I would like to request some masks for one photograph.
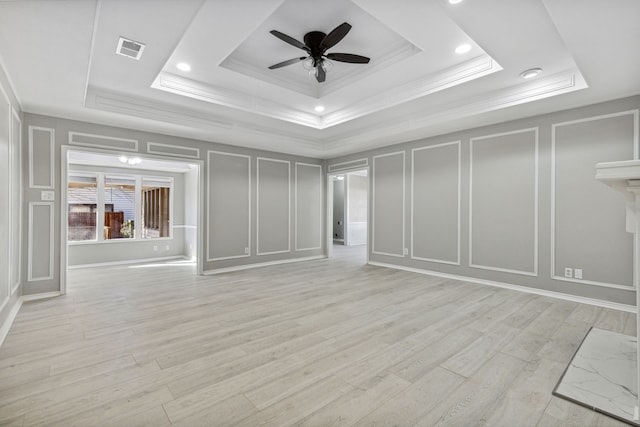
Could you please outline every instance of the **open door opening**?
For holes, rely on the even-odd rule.
[[[201,196],[201,163],[195,159],[190,161],[162,158],[158,156],[132,157],[119,153],[63,147],[64,158],[62,176],[63,190],[62,194],[61,293],[67,293],[67,281],[71,270],[130,265],[138,267],[142,264],[157,266],[162,263],[167,267],[191,267],[200,275],[201,269],[199,252],[201,245],[198,231],[201,226],[200,202]]]
[[[369,215],[368,204],[369,180],[367,168],[343,173],[329,175],[328,214],[329,219],[328,226],[328,235],[329,257],[347,258],[364,263],[368,262]]]

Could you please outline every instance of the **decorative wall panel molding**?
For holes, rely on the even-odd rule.
[[[257,177],[256,190],[257,198],[256,215],[257,223],[256,228],[256,255],[267,255],[291,252],[290,236],[291,222],[291,181],[290,162],[277,159],[258,157],[256,171]]]
[[[612,192],[594,179],[594,163],[638,159],[639,147],[639,109],[555,123],[551,129],[551,269],[551,277],[556,280],[620,289],[633,288],[632,265],[633,247],[631,234],[625,232],[625,210],[618,194]],[[579,269],[582,277],[565,277],[564,268]],[[608,242],[627,242],[623,244],[612,245]],[[575,221],[576,216],[580,218],[579,222]],[[589,229],[587,234],[582,229]]]
[[[55,156],[54,149],[55,133],[54,129],[42,127],[29,126],[29,187],[35,189],[54,189],[55,181],[54,175],[55,173]]]
[[[455,265],[460,265],[460,256],[461,214],[460,210],[461,182],[461,141],[444,143],[412,149],[411,155],[411,259]]]
[[[98,148],[104,148],[114,150],[120,150],[134,152],[138,152],[138,140],[101,135],[90,134],[70,131],[69,134],[69,144],[73,145]]]
[[[373,157],[372,208],[372,254],[398,257],[404,257],[405,237],[405,151],[400,151]]]
[[[251,252],[251,157],[244,155],[213,151],[209,151],[207,166],[207,220],[206,256],[207,262],[249,257]]]
[[[469,228],[469,267],[537,277],[538,271],[538,128],[536,127],[470,138]]]
[[[200,151],[198,148],[194,148],[153,142],[147,142],[147,152],[153,154],[169,155],[170,156],[187,158],[200,159]]]
[[[28,222],[29,226],[28,239],[28,282],[47,280],[52,280],[54,276],[54,202],[29,202]]]
[[[321,249],[322,245],[322,196],[323,192],[322,181],[322,167],[319,165],[295,162],[295,169],[295,251]]]
[[[368,166],[368,158],[361,159],[345,162],[333,164],[329,165],[328,168],[329,172],[345,171]]]

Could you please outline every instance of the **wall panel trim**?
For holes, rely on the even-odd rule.
[[[200,159],[200,150],[197,148],[160,143],[148,141],[147,144],[147,152],[152,154],[156,154],[179,157],[185,158]],[[168,149],[170,150],[163,150],[163,148]]]
[[[470,139],[469,176],[469,231],[468,235],[469,259],[469,267],[500,272],[538,277],[539,227],[539,127],[537,127],[528,128],[471,138]],[[473,263],[473,194],[473,146],[474,142],[492,138],[528,132],[534,132],[534,201],[534,232],[533,271],[524,271],[477,264]]]
[[[29,187],[33,189],[54,189],[55,179],[55,152],[54,154],[55,129],[36,126],[28,126],[29,146]],[[34,177],[33,173],[34,169],[33,159],[34,161],[33,134],[34,131],[39,131],[48,132],[50,136],[49,140],[50,174],[48,184],[38,184],[34,183]]]
[[[256,237],[256,255],[260,256],[284,253],[291,253],[291,162],[285,160],[263,157],[257,157],[256,160]],[[259,243],[260,237],[260,229],[259,225],[260,221],[260,161],[267,161],[281,163],[286,163],[288,166],[288,202],[287,233],[287,249],[274,251],[261,252]]]
[[[117,150],[133,152],[138,152],[138,140],[125,138],[115,137],[110,136],[69,131],[68,141],[70,145],[83,146],[87,147],[102,148],[113,150]],[[105,143],[81,141],[79,137],[86,137],[104,140]],[[108,144],[109,141],[124,143],[117,146]]]
[[[406,200],[406,169],[405,150],[373,156],[372,161],[373,165],[372,182],[372,207],[371,211],[372,223],[371,231],[372,237],[372,247],[371,254],[396,257],[404,258],[404,249],[406,244],[405,240],[406,220],[405,221],[406,214],[405,210]],[[378,158],[400,155],[402,155],[402,244],[401,253],[399,254],[376,251],[375,246],[375,207],[376,181],[375,177],[376,175],[375,163]]]
[[[461,265],[461,150],[461,140],[455,141],[411,149],[411,187],[410,202],[411,206],[410,219],[411,231],[410,254],[412,260],[426,261],[431,262],[452,265]],[[429,149],[433,149],[448,146],[456,144],[458,153],[457,160],[458,171],[457,178],[457,252],[457,261],[451,261],[414,256],[414,197],[415,177],[414,156],[415,152]]]
[[[206,261],[211,262],[250,257],[251,251],[251,222],[252,218],[251,211],[251,198],[252,194],[251,177],[251,157],[248,155],[217,151],[207,151],[207,172],[206,195],[206,206],[207,234],[205,235],[206,243]],[[211,257],[210,246],[211,248],[210,236],[210,232],[209,228],[211,223],[210,218],[211,220],[211,191],[210,187],[211,179],[211,156],[217,154],[218,155],[234,156],[248,159],[247,160],[248,168],[248,206],[249,210],[248,215],[247,231],[248,239],[246,246],[249,249],[248,254],[241,254],[232,256],[220,257]]]
[[[635,109],[614,113],[594,116],[575,120],[553,123],[551,126],[551,175],[550,218],[551,222],[550,227],[551,232],[550,241],[550,273],[551,279],[615,289],[634,289],[634,286],[629,286],[611,283],[585,280],[583,279],[567,278],[555,275],[556,263],[555,257],[556,233],[556,132],[558,127],[630,115],[633,117],[633,160],[638,159],[640,154],[640,134],[639,130],[640,126],[640,109]],[[637,278],[633,277],[633,282],[637,283]],[[634,251],[640,249],[634,247]]]
[[[28,221],[29,226],[28,237],[28,281],[31,282],[49,280],[53,280],[54,270],[54,202],[29,202]],[[34,277],[32,272],[33,268],[33,252],[34,240],[32,223],[33,225],[33,211],[35,206],[45,206],[49,208],[49,254],[48,267],[49,274],[45,276]]]
[[[315,250],[322,248],[322,225],[323,221],[322,214],[319,215],[319,241],[317,246],[307,248],[303,248],[298,245],[298,190],[298,166],[302,166],[318,168],[318,180],[320,187],[320,191],[318,194],[319,205],[322,212],[322,165],[311,164],[299,162],[295,162],[294,185],[294,210],[295,214],[294,219],[295,222],[294,227],[294,251]]]
[[[368,158],[362,158],[362,159],[332,164],[328,166],[328,170],[330,173],[340,171],[347,171],[352,170],[361,169],[368,166]]]

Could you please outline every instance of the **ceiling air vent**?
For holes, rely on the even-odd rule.
[[[129,57],[134,59],[139,60],[145,47],[145,45],[141,43],[120,37],[116,51],[117,54]]]

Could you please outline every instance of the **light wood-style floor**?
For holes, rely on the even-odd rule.
[[[566,425],[585,426],[622,425],[616,421],[551,395],[552,390],[590,326],[634,334],[635,317],[630,314],[501,289],[364,265],[364,251],[336,246],[337,258],[262,268],[208,277],[195,276],[195,267],[184,262],[71,270],[68,296],[24,304],[0,352],[0,424],[15,426],[37,425],[88,426],[94,425],[269,426],[386,425],[409,426],[543,426]]]

